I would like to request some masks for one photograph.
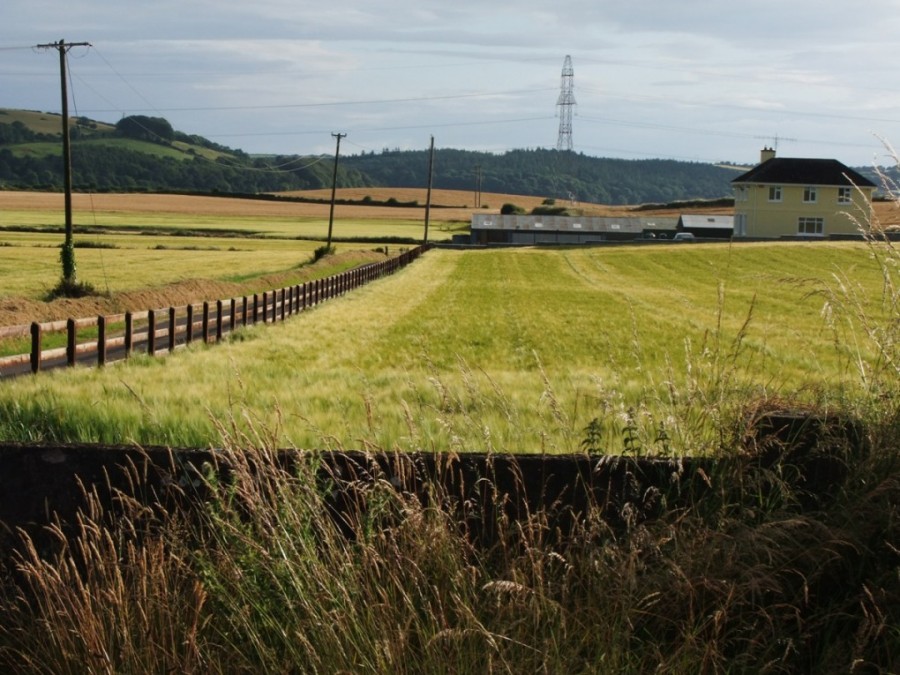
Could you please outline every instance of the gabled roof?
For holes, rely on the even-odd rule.
[[[803,184],[810,185],[877,187],[874,183],[856,171],[833,159],[778,158],[774,157],[760,164],[734,179],[731,183]]]

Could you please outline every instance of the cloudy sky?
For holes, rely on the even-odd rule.
[[[413,2],[356,0],[5,0],[0,25],[0,106],[57,112],[61,109],[57,52],[32,47],[54,41],[91,42],[92,48],[73,48],[69,54],[72,113],[112,123],[128,113],[166,117],[176,129],[253,153],[334,153],[333,131],[343,133],[342,155],[386,149],[425,149],[433,135],[436,146],[500,152],[517,148],[556,147],[560,121],[557,105],[565,56],[573,58],[575,101],[572,138],[575,150],[591,156],[751,163],[764,145],[776,145],[780,156],[837,158],[853,166],[891,163],[881,138],[900,147],[900,67],[897,44],[900,34],[900,0],[870,0],[859,4],[833,0],[631,0],[625,3],[608,0],[420,0]]]

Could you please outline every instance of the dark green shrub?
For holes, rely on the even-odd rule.
[[[323,245],[315,249],[313,256],[313,262],[317,262],[326,256],[334,254],[335,250],[334,246]]]
[[[510,203],[505,203],[501,208],[500,213],[504,215],[520,215],[525,214],[525,210],[517,205]]]

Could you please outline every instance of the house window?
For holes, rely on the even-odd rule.
[[[852,187],[839,187],[838,190],[838,200],[837,200],[839,204],[850,204],[852,201]]]
[[[769,186],[769,195],[768,200],[771,202],[782,202],[782,190],[781,186]]]
[[[805,203],[815,203],[817,200],[817,188],[814,186],[808,186],[804,188],[803,201]]]
[[[824,232],[824,219],[820,217],[800,217],[798,220],[798,233],[802,235],[822,235]]]

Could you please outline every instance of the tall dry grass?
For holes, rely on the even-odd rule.
[[[900,548],[900,470],[896,450],[898,425],[869,430],[878,443],[867,456],[846,449],[847,478],[830,493],[810,495],[797,487],[795,468],[786,462],[766,466],[750,461],[724,462],[707,476],[705,496],[647,518],[635,513],[636,503],[621,504],[613,527],[606,503],[594,503],[562,541],[555,535],[551,513],[539,510],[519,520],[502,515],[507,496],[493,491],[489,540],[477,538],[472,510],[436,484],[427,486],[424,501],[386,474],[364,482],[323,471],[314,454],[287,465],[272,445],[278,430],[258,432],[251,420],[235,419],[224,428],[219,464],[197,477],[207,495],[201,507],[178,515],[120,495],[114,514],[93,498],[72,532],[54,525],[55,545],[40,547],[26,539],[0,594],[0,666],[12,672],[190,672],[557,673],[894,672],[900,664]],[[459,508],[468,509],[469,520],[459,519]]]

